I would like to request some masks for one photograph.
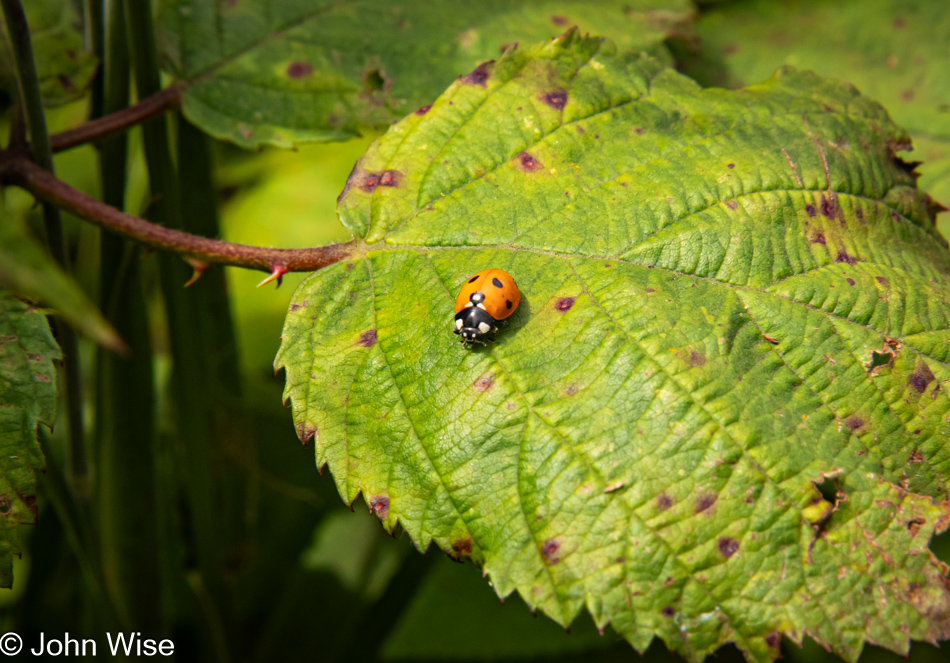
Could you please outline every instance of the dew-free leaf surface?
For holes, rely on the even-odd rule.
[[[187,84],[182,107],[189,120],[207,132],[246,147],[268,144],[287,146],[309,141],[338,140],[354,136],[359,125],[385,125],[432,101],[456,78],[486,60],[497,58],[506,46],[554,37],[576,24],[585,32],[610,36],[622,47],[668,57],[662,40],[688,23],[692,9],[688,0],[489,0],[473,3],[432,0],[425,2],[393,2],[389,0],[293,0],[208,2],[204,0],[163,0],[160,16],[161,43],[169,71]]]
[[[763,0],[722,7],[703,15],[695,24],[705,68],[696,70],[697,61],[686,71],[704,84],[738,87],[766,78],[776,67],[787,64],[853,83],[864,94],[884,104],[895,121],[910,132],[915,149],[907,159],[921,160],[919,185],[940,202],[950,206],[950,74],[950,49],[943,46],[950,31],[950,14],[946,0],[842,0],[834,3],[817,0]]]
[[[935,230],[931,206],[893,150],[907,138],[880,106],[846,85],[786,68],[764,84],[737,91],[705,89],[653,59],[619,52],[609,43],[571,33],[556,41],[516,48],[474,78],[458,79],[426,112],[412,113],[371,146],[353,171],[337,205],[342,221],[358,238],[356,258],[321,270],[303,281],[290,305],[276,366],[284,369],[298,435],[315,443],[317,465],[327,464],[345,501],[362,496],[388,529],[401,525],[420,549],[431,544],[481,564],[500,596],[515,592],[563,625],[587,608],[598,626],[610,625],[641,651],[655,635],[692,661],[733,640],[753,661],[775,658],[783,634],[798,641],[807,633],[853,662],[866,641],[906,652],[909,640],[946,638],[950,629],[950,596],[943,566],[927,550],[931,535],[947,526],[950,317],[947,243]],[[468,349],[451,333],[454,297],[466,279],[486,266],[508,270],[523,291],[522,304],[494,344]]]
[[[52,362],[61,357],[43,313],[14,298],[7,292],[0,290],[0,587],[12,587],[12,555],[22,553],[16,531],[17,524],[36,522],[36,470],[44,467],[45,463],[36,436],[36,428],[39,423],[52,426],[56,413],[55,371]]]
[[[30,0],[24,3],[24,11],[29,25],[33,50],[43,103],[48,107],[58,106],[82,97],[89,85],[97,67],[97,59],[85,51],[83,45],[82,22],[74,4],[68,0]],[[18,95],[15,63],[4,18],[0,13],[0,36],[3,46],[0,50],[0,90],[10,99],[16,99]]]
[[[55,263],[48,254],[28,233],[16,218],[0,206],[0,289],[5,289],[18,296],[25,297],[51,307],[77,329],[98,343],[113,350],[119,350],[124,347],[121,340],[78,284]]]

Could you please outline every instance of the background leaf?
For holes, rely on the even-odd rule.
[[[59,360],[60,354],[43,313],[12,297],[9,293],[0,291],[0,587],[12,587],[12,555],[21,553],[16,531],[17,524],[36,522],[36,484],[35,471],[44,467],[43,455],[36,438],[36,428],[39,422],[51,427],[56,416],[56,397],[54,361]]]
[[[82,19],[76,10],[76,5],[68,0],[30,0],[23,4],[31,34],[33,50],[44,105],[51,107],[61,105],[82,97],[90,83],[97,67],[97,59],[83,49]],[[4,46],[0,51],[0,90],[11,100],[18,96],[14,61],[4,19],[0,15],[0,35]]]
[[[950,51],[934,46],[943,42],[950,29],[950,13],[944,0],[845,0],[833,3],[810,0],[758,1],[729,5],[701,15],[696,24],[700,52],[687,58],[683,71],[705,85],[737,87],[766,78],[773,69],[786,63],[855,84],[864,94],[884,104],[895,121],[908,130],[914,145],[913,159],[922,162],[920,183],[937,201],[950,205],[950,75]]]
[[[383,0],[348,0],[336,3],[290,0],[262,3],[251,0],[217,3],[188,0],[167,0],[162,4],[161,27],[167,64],[177,77],[189,83],[182,106],[190,121],[215,136],[251,148],[265,143],[287,146],[306,141],[337,140],[355,135],[358,125],[384,125],[433,100],[455,77],[466,74],[481,61],[498,57],[505,45],[551,37],[576,24],[583,30],[612,37],[623,47],[669,57],[661,41],[688,21],[692,10],[688,0],[599,0],[595,2],[495,0],[470,4],[445,1],[394,3]]]
[[[755,661],[777,657],[782,633],[799,642],[806,633],[851,661],[867,641],[905,652],[910,639],[946,638],[950,599],[943,567],[926,548],[948,521],[947,289],[950,252],[934,226],[933,207],[895,151],[908,139],[881,107],[845,85],[786,68],[763,84],[739,91],[706,90],[654,60],[618,53],[610,43],[569,34],[552,42],[509,51],[478,80],[460,79],[424,113],[411,114],[371,147],[352,173],[338,203],[343,224],[362,238],[360,258],[321,270],[303,282],[291,302],[276,367],[284,367],[299,437],[315,440],[317,465],[328,464],[340,493],[351,503],[360,493],[389,530],[400,524],[421,549],[433,541],[451,555],[479,562],[501,596],[517,590],[529,603],[566,625],[586,606],[599,628],[609,624],[641,651],[655,635],[693,661],[732,640]],[[454,296],[466,277],[490,265],[513,274],[525,298],[497,344],[465,349],[450,332]]]
[[[24,227],[4,208],[0,208],[0,288],[7,288],[16,295],[26,297],[52,307],[72,325],[95,341],[113,350],[119,351],[123,349],[123,343],[75,281],[58,267],[39,244],[28,235]]]

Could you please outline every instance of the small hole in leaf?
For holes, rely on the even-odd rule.
[[[386,87],[386,79],[377,68],[366,72],[364,76],[364,92],[371,94],[371,93],[382,90]]]
[[[870,362],[866,368],[869,373],[882,366],[887,366],[892,363],[894,356],[893,352],[874,350],[871,353]]]

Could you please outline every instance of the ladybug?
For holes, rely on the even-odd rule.
[[[479,272],[470,278],[462,287],[456,300],[454,333],[460,335],[463,344],[478,343],[485,345],[484,339],[487,334],[497,331],[499,322],[513,314],[520,304],[521,294],[513,278],[506,272],[499,269],[491,268]]]

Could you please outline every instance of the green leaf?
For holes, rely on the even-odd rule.
[[[360,257],[322,270],[302,282],[290,305],[276,366],[283,367],[299,437],[315,440],[317,465],[328,464],[341,495],[350,503],[361,493],[388,529],[400,524],[421,550],[431,543],[481,564],[500,596],[517,590],[526,602],[566,625],[585,607],[599,627],[609,624],[641,651],[655,637],[695,661],[731,640],[754,661],[777,657],[781,634],[799,642],[806,633],[853,662],[866,641],[905,652],[910,638],[932,640],[950,636],[950,588],[927,543],[950,520],[948,419],[950,251],[935,227],[928,199],[893,153],[907,138],[881,107],[845,85],[792,69],[781,69],[766,83],[738,91],[706,89],[652,59],[618,52],[609,42],[570,35],[508,53],[491,68],[484,85],[458,80],[423,114],[412,114],[390,129],[357,164],[339,201],[340,218],[359,238]],[[494,344],[468,349],[451,333],[455,295],[468,276],[489,266],[507,270],[520,285],[524,301]]]
[[[950,13],[944,0],[842,0],[832,3],[809,0],[760,0],[726,7],[703,15],[695,26],[702,46],[702,58],[685,70],[702,83],[737,87],[766,78],[773,69],[785,63],[851,82],[866,95],[884,104],[896,122],[907,129],[914,143],[913,159],[922,161],[920,183],[938,201],[950,205],[950,75],[950,49],[938,47],[950,32]]]
[[[24,9],[30,29],[33,49],[43,102],[48,107],[57,106],[82,98],[94,75],[98,64],[94,56],[84,51],[81,16],[76,12],[76,4],[66,0],[30,0],[24,3]],[[0,89],[11,98],[18,98],[16,70],[4,19],[0,16],[0,32],[4,46],[0,51]]]
[[[27,233],[24,227],[4,208],[0,208],[0,288],[6,288],[14,294],[41,302],[52,307],[72,325],[98,343],[117,351],[125,349],[123,342],[75,281],[59,268],[48,255]]]
[[[269,143],[284,146],[310,141],[337,140],[354,136],[359,125],[385,125],[434,100],[452,80],[471,71],[479,62],[498,57],[505,46],[552,37],[577,24],[584,31],[611,36],[622,47],[668,57],[662,40],[689,20],[692,11],[688,0],[543,0],[488,0],[476,3],[439,1],[395,3],[385,0],[346,0],[334,3],[297,0],[210,2],[187,0],[164,0],[160,17],[161,39],[168,68],[187,84],[182,107],[188,119],[208,133],[249,148]]]
[[[0,291],[0,587],[12,588],[12,556],[22,554],[15,528],[21,523],[36,524],[36,487],[35,470],[44,468],[45,462],[36,437],[36,428],[39,422],[51,427],[56,415],[55,371],[52,362],[60,359],[60,353],[43,313],[14,298],[8,293]]]

